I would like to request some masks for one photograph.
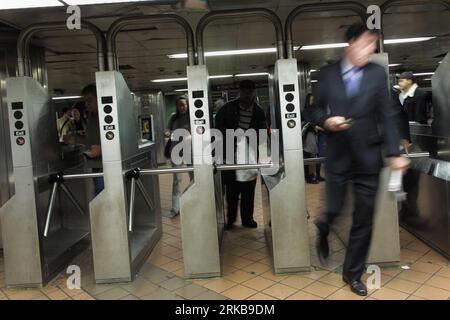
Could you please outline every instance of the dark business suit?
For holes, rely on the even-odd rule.
[[[352,126],[347,130],[339,132],[328,132],[327,142],[326,165],[327,223],[331,224],[343,207],[347,183],[353,181],[354,203],[353,224],[351,229],[343,273],[349,280],[359,280],[363,273],[370,243],[372,231],[373,216],[380,172],[383,166],[383,156],[399,155],[399,139],[394,120],[395,111],[389,97],[387,76],[383,67],[370,63],[363,68],[359,89],[353,97],[348,97],[342,74],[341,61],[322,68],[316,95],[316,106],[313,116],[318,124],[323,127],[326,119],[333,116],[341,116],[354,119]]]

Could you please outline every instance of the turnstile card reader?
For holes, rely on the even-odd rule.
[[[154,145],[142,148],[138,146],[139,128],[134,110],[134,103],[133,98],[122,75],[118,71],[96,72],[96,77],[103,166],[104,183],[105,189],[90,203],[92,243],[95,279],[99,283],[131,281],[138,270],[148,257],[161,236],[162,228],[159,194],[159,185],[157,176],[144,176],[134,175],[130,176],[125,173],[136,168],[147,168],[157,166]]]
[[[271,93],[271,115],[273,124],[278,124],[280,128],[273,127],[281,131],[280,156],[281,167],[278,173],[274,175],[263,175],[264,184],[262,190],[264,220],[266,237],[273,256],[274,269],[276,273],[287,273],[310,270],[310,251],[308,233],[302,146],[299,89],[297,73],[297,62],[294,58],[276,61],[273,78],[270,80],[273,91]]]

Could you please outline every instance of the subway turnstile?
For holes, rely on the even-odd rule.
[[[156,152],[153,144],[138,145],[138,129],[137,118],[134,111],[134,101],[125,81],[118,71],[96,72],[96,78],[103,163],[103,173],[105,189],[90,202],[90,219],[95,278],[98,283],[131,281],[140,267],[145,261],[161,236],[162,227],[160,207],[158,178],[153,176],[140,175],[138,168],[156,167]]]
[[[285,59],[276,61],[273,75],[270,79],[271,115],[273,129],[279,130],[280,146],[280,161],[281,167],[276,175],[262,175],[263,179],[262,193],[264,216],[265,231],[273,256],[274,272],[279,273],[288,273],[310,270],[310,254],[305,191],[301,129],[299,90],[299,86],[297,74],[297,61],[293,59]]]
[[[192,154],[194,170],[194,181],[183,194],[180,201],[181,209],[182,244],[185,276],[198,278],[220,276],[221,272],[220,253],[219,248],[224,224],[223,201],[220,173],[215,173],[212,163],[212,155],[203,149],[203,141],[210,141],[210,122],[208,74],[206,66],[188,66],[187,68],[192,144]]]
[[[11,142],[15,184],[15,194],[0,210],[4,250],[6,282],[8,286],[42,286],[84,248],[85,240],[89,234],[89,220],[87,212],[87,199],[84,181],[69,181],[65,183],[62,192],[51,191],[59,189],[49,182],[49,177],[61,171],[68,172],[82,172],[84,163],[81,150],[74,150],[62,160],[57,134],[55,113],[50,104],[47,91],[34,79],[30,77],[7,78],[6,84]]]

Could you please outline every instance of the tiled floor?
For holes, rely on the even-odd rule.
[[[181,245],[179,217],[173,220],[163,217],[163,234],[162,238],[134,281],[130,283],[99,285],[94,284],[90,252],[85,252],[75,262],[82,266],[82,290],[69,290],[66,285],[66,274],[62,273],[43,289],[5,289],[3,258],[0,255],[0,300],[11,299],[156,299],[245,299],[254,300],[277,299],[299,300],[310,299],[329,299],[333,300],[352,299],[364,299],[353,294],[342,281],[340,273],[345,251],[345,247],[335,235],[330,236],[331,260],[327,267],[320,267],[312,244],[311,251],[314,268],[311,272],[292,275],[273,275],[270,256],[262,228],[261,195],[258,187],[255,208],[255,218],[261,227],[253,230],[238,227],[230,231],[225,232],[223,240],[223,276],[219,278],[196,280],[183,280],[183,260]],[[399,267],[382,268],[382,289],[371,290],[368,299],[450,299],[450,266],[446,259],[404,230],[401,230],[401,263]],[[323,183],[319,185],[307,185],[308,210],[311,216],[310,222],[310,235],[313,240],[317,233],[311,221],[323,209]],[[160,181],[163,215],[167,215],[171,199],[171,176],[161,176]]]

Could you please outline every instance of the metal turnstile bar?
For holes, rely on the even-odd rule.
[[[238,170],[255,169],[261,169],[272,168],[274,164],[270,163],[266,163],[268,164],[245,164],[227,165],[229,164],[221,165],[217,165],[216,164],[215,169],[219,171]]]
[[[144,169],[140,170],[140,174],[143,175],[151,175],[168,174],[179,173],[192,172],[194,171],[194,167],[190,166],[188,167],[169,168],[151,169]]]
[[[95,178],[99,177],[103,177],[105,175],[101,172],[97,173],[91,173],[75,174],[63,175],[64,180],[68,180],[83,179]]]
[[[75,198],[72,193],[64,184],[65,183],[59,183],[59,185],[64,193],[72,203],[81,215],[84,215],[85,213]]]
[[[58,184],[59,184],[56,180],[53,184],[49,202],[46,219],[44,231],[44,237],[47,237],[49,229],[50,223],[51,218],[56,199],[56,195],[58,190]]]
[[[327,160],[326,159],[325,157],[320,157],[316,158],[305,158],[304,160],[304,164],[306,165],[318,163],[323,163]],[[416,153],[412,153],[408,154],[408,158],[427,158],[430,156],[429,152],[418,152]]]
[[[142,182],[138,179],[136,179],[136,184],[140,192],[148,206],[152,211],[154,208],[154,206],[152,201],[145,189],[145,188]]]
[[[135,194],[136,178],[133,177],[130,182],[130,195],[129,214],[129,231],[131,232],[133,228],[133,220],[134,212],[135,198]]]

